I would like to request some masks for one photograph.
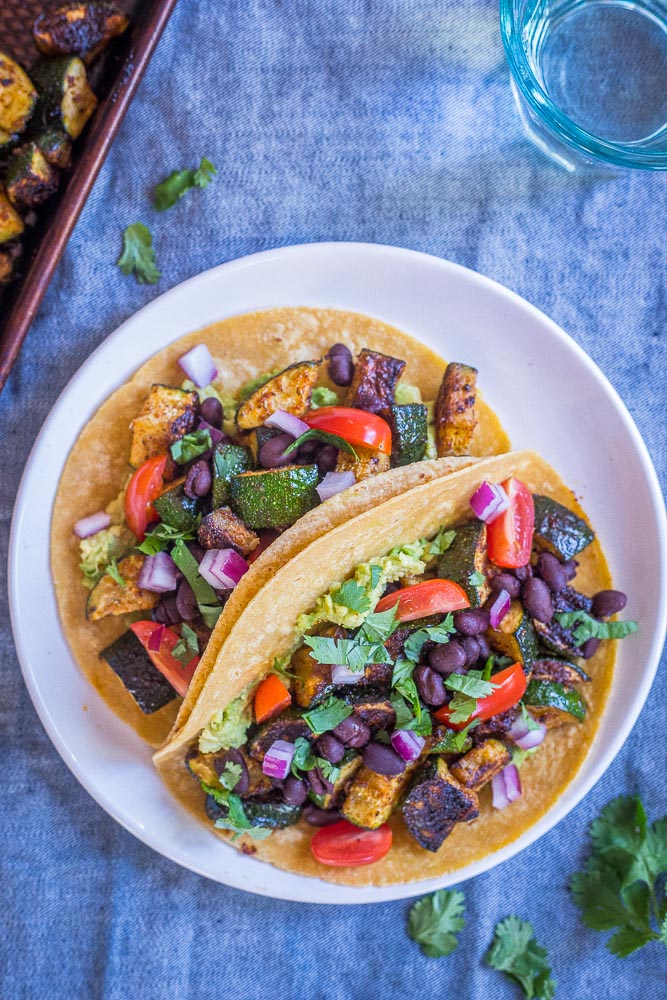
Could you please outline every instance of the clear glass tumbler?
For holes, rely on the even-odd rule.
[[[546,153],[569,170],[589,167],[667,169],[667,0],[500,0],[501,32],[510,68],[512,88],[527,133]]]

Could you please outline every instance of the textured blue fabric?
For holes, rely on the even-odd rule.
[[[368,240],[417,248],[466,264],[504,283],[546,311],[582,344],[625,397],[664,479],[667,472],[665,436],[666,178],[640,172],[601,179],[571,177],[550,164],[523,136],[509,88],[493,0],[227,0],[181,0],[96,185],[0,402],[4,467],[0,478],[3,563],[13,499],[32,442],[60,390],[88,353],[124,319],[166,288],[211,265],[272,246],[315,240]],[[602,936],[582,928],[565,883],[585,854],[585,828],[603,804],[618,793],[640,791],[654,817],[665,812],[664,749],[666,677],[663,670],[631,739],[595,790],[562,824],[513,861],[465,886],[468,919],[457,953],[440,961],[426,959],[404,933],[408,903],[327,909],[263,899],[209,883],[153,853],[114,823],[83,791],[48,742],[23,686],[9,635],[6,592],[3,587],[0,723],[2,736],[0,997],[5,998],[298,998],[334,1000],[404,997],[511,998],[519,991],[479,963],[497,920],[512,911],[533,922],[552,959],[561,997],[586,1000],[667,996],[665,953],[657,944],[622,962],[605,952]],[[196,163],[201,155],[212,157],[220,173],[207,195],[191,194],[171,213],[157,218],[147,202],[152,185],[171,169]],[[140,286],[114,268],[123,227],[139,219],[151,223],[163,277],[157,288]]]

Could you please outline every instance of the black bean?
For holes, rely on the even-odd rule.
[[[481,608],[467,609],[453,613],[453,622],[456,629],[460,634],[467,636],[475,636],[483,632],[489,627],[490,621],[489,611]]]
[[[444,703],[446,695],[444,685],[441,676],[428,666],[419,666],[414,673],[414,679],[419,693],[421,697],[428,705],[435,706],[439,706]]]
[[[207,550],[200,545],[196,542],[190,542],[187,546],[190,552],[199,564],[205,556]]]
[[[201,403],[201,415],[202,419],[215,428],[221,430],[223,425],[224,413],[222,405],[218,399],[214,397],[208,397]]]
[[[520,583],[517,577],[512,574],[507,572],[496,574],[490,581],[491,592],[496,593],[504,589],[512,599],[518,598],[520,591]]]
[[[162,599],[160,603],[154,610],[153,614],[154,620],[166,625],[172,625],[180,623],[182,619],[177,608],[176,597],[176,593],[169,593]]]
[[[513,573],[520,582],[523,583],[527,580],[533,576],[532,568],[529,563],[525,566],[514,569]]]
[[[333,444],[324,444],[320,449],[317,456],[317,463],[320,474],[325,474],[335,469],[338,456],[338,449]]]
[[[317,440],[307,440],[299,448],[297,453],[299,462],[303,464],[308,464],[313,462],[321,447],[321,442]]]
[[[176,593],[176,606],[180,619],[186,621],[190,621],[197,617],[199,612],[197,600],[187,580],[182,580]]]
[[[542,552],[538,558],[536,568],[538,574],[547,585],[552,593],[558,593],[566,587],[568,582],[568,572],[565,567],[556,556],[548,552]]]
[[[435,645],[428,653],[428,659],[430,667],[437,672],[445,674],[455,671],[457,668],[465,666],[466,659],[466,655],[462,646],[455,640],[450,640],[448,643]]]
[[[479,647],[479,656],[486,659],[491,655],[491,649],[487,640],[484,635],[479,635],[476,637]]]
[[[318,827],[328,826],[340,820],[340,814],[336,809],[326,810],[322,809],[312,804],[304,808],[302,815],[303,819],[311,825]]]
[[[625,593],[613,590],[604,590],[594,594],[592,605],[591,612],[594,617],[601,618],[609,617],[618,612],[624,609],[627,603],[627,597]]]
[[[370,742],[364,751],[363,756],[363,763],[370,770],[378,774],[386,776],[395,776],[402,773],[405,769],[405,761],[389,746],[376,742]]]
[[[525,582],[522,589],[522,598],[524,609],[535,619],[546,624],[552,620],[554,611],[549,588],[545,582],[536,576]]]
[[[472,666],[479,659],[480,653],[480,645],[477,637],[469,636],[461,638],[460,643],[464,650],[466,658],[465,663],[466,666]]]
[[[567,576],[568,581],[574,580],[579,564],[576,560],[572,559],[562,564],[564,569],[565,569]]]
[[[316,745],[320,756],[334,764],[340,763],[345,753],[345,745],[330,733],[325,733],[317,740]]]
[[[283,454],[289,446],[295,440],[293,436],[288,434],[279,434],[265,441],[262,445],[259,451],[259,462],[261,466],[268,469],[287,465],[295,461],[295,456],[293,452],[288,455]]]
[[[209,462],[203,460],[199,460],[188,470],[183,488],[186,495],[191,499],[195,499],[203,497],[207,495],[211,489],[212,483],[212,476]]]
[[[313,793],[317,795],[323,795],[329,793],[333,790],[334,786],[332,782],[325,778],[320,768],[314,768],[308,772],[308,782]]]
[[[354,369],[352,355],[349,349],[343,344],[337,343],[332,346],[327,356],[329,360],[328,369],[329,376],[334,383],[339,386],[349,386],[352,380]]]
[[[225,752],[224,756],[214,757],[214,767],[219,777],[224,773],[227,764],[232,764],[237,766],[241,769],[239,778],[233,790],[237,795],[243,795],[248,792],[250,785],[249,772],[244,757],[240,750],[232,748]]]
[[[333,733],[335,737],[347,746],[353,748],[360,748],[366,745],[370,739],[371,731],[369,727],[360,719],[352,715],[345,719],[334,728]]]
[[[580,655],[582,658],[587,659],[591,658],[597,650],[600,644],[600,640],[591,636],[584,644],[581,648]]]
[[[294,776],[290,775],[285,781],[283,787],[283,795],[285,802],[291,805],[301,805],[305,802],[308,792],[308,787],[305,781]]]

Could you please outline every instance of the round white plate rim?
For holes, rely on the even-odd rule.
[[[168,850],[145,831],[135,817],[104,793],[73,753],[52,718],[23,644],[17,614],[20,579],[19,567],[22,517],[35,460],[48,437],[49,426],[86,375],[134,325],[150,319],[151,312],[164,308],[165,301],[193,293],[199,285],[232,275],[240,269],[270,264],[276,257],[297,259],[302,253],[345,255],[351,253],[416,261],[455,274],[469,282],[476,283],[513,303],[547,329],[583,363],[619,415],[631,439],[644,474],[658,531],[657,543],[663,572],[667,564],[667,518],[657,476],[644,441],[625,405],[602,372],[582,348],[551,319],[516,293],[473,270],[428,254],[392,246],[349,242],[301,244],[256,253],[218,266],[193,277],[164,293],[135,313],[103,341],[76,372],[55,403],[34,444],[24,470],[15,505],[9,545],[9,586],[10,612],[16,647],[25,682],[39,717],[58,753],[89,794],[128,831],[164,856],[208,878],[257,893],[304,902],[374,902],[408,897],[447,884],[454,884],[481,873],[510,858],[548,832],[577,805],[607,769],[625,742],[647,697],[658,666],[667,627],[666,581],[664,571],[661,578],[661,613],[654,630],[648,661],[633,708],[584,783],[575,789],[568,787],[566,808],[558,808],[564,797],[535,825],[514,842],[462,870],[466,872],[406,884],[377,887],[348,887],[294,875],[295,885],[287,891],[273,892],[270,886],[249,884],[199,868],[185,852]],[[146,359],[133,355],[127,372],[119,376],[120,383]],[[329,899],[316,898],[302,883],[315,886],[320,894],[325,886]]]

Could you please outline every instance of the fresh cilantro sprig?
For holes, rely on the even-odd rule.
[[[165,550],[172,544],[179,540],[188,541],[197,538],[197,530],[201,520],[201,514],[193,519],[192,529],[182,531],[163,522],[159,522],[151,532],[147,532],[142,543],[137,546],[138,551],[151,556]]]
[[[439,625],[419,629],[408,636],[404,644],[404,656],[416,664],[419,660],[423,647],[427,641],[443,644],[449,642],[450,637],[455,631],[452,614],[450,612]]]
[[[134,273],[137,281],[142,284],[156,284],[161,274],[157,267],[155,257],[151,232],[143,223],[138,222],[128,226],[123,232],[123,250],[116,264],[125,276]]]
[[[353,671],[362,672],[366,665],[391,662],[391,657],[383,644],[398,626],[395,620],[395,607],[384,612],[370,614],[353,637],[345,639],[321,636],[304,636],[304,643],[310,647],[312,657],[317,663],[348,666]]]
[[[184,622],[181,627],[181,632],[179,640],[175,645],[172,651],[172,655],[184,666],[188,664],[200,651],[198,638],[196,632]]]
[[[335,604],[346,607],[351,611],[363,614],[370,610],[370,599],[365,589],[358,583],[351,578],[330,594]]]
[[[172,457],[179,465],[183,465],[193,460],[212,448],[212,441],[210,432],[206,427],[186,434],[171,445],[170,451]]]
[[[621,796],[611,801],[590,826],[593,849],[582,870],[572,877],[570,886],[575,902],[580,909],[583,923],[595,931],[614,931],[606,946],[615,956],[624,957],[653,941],[659,941],[667,948],[667,894],[664,877],[667,873],[667,815],[650,824],[640,798]]]
[[[119,570],[116,557],[113,557],[110,561],[105,570],[104,573],[109,576],[124,590],[126,586],[126,582]]]
[[[456,731],[449,729],[440,730],[437,741],[427,750],[431,754],[454,753],[464,753],[472,747],[472,740],[470,736],[471,730],[480,724],[480,720],[474,719],[460,731]]]
[[[331,444],[340,450],[345,451],[352,455],[358,461],[358,454],[351,444],[343,438],[335,434],[315,428],[312,428],[301,435],[285,449],[284,455],[288,455],[295,451],[304,443],[311,440],[317,440],[326,444]]]
[[[480,571],[474,571],[469,575],[468,580],[468,584],[472,587],[479,588],[485,583],[486,579],[485,575]]]
[[[178,569],[183,573],[193,592],[201,615],[208,628],[214,627],[222,611],[220,603],[214,590],[200,575],[197,561],[187,547],[182,539],[178,539],[172,549],[171,556]]]
[[[444,681],[445,687],[454,692],[454,696],[449,703],[450,715],[450,721],[456,724],[468,722],[476,709],[478,700],[489,696],[498,686],[486,678],[488,665],[488,661],[484,671],[470,670],[466,675],[454,673],[448,675]]]
[[[464,894],[457,890],[447,890],[441,889],[430,895],[422,898],[411,907],[408,918],[408,933],[411,939],[420,945],[422,952],[429,957],[438,958],[451,954],[458,945],[457,933],[463,929]]]
[[[325,732],[332,730],[347,717],[353,713],[353,707],[336,697],[332,695],[317,707],[303,714],[303,719],[315,735],[320,735]]]
[[[584,610],[577,610],[570,612],[557,612],[554,616],[557,622],[565,628],[570,629],[576,626],[573,636],[574,641],[577,646],[582,646],[589,638],[606,639],[622,639],[638,630],[638,623],[632,620],[603,622],[594,618]]]
[[[526,1000],[552,1000],[555,990],[555,983],[551,975],[551,970],[546,950],[537,943],[531,923],[514,916],[509,916],[496,925],[492,944],[486,956],[487,963],[494,969],[503,973],[522,987]]]
[[[221,787],[215,787],[208,784],[202,779],[201,786],[205,793],[212,796],[218,804],[227,809],[226,815],[217,819],[214,824],[217,828],[231,831],[234,835],[231,840],[236,840],[243,834],[248,834],[252,839],[263,840],[271,834],[271,830],[253,826],[249,821],[244,811],[241,798],[232,792],[241,776],[241,766],[228,761],[219,780]]]
[[[157,211],[164,211],[172,206],[188,191],[194,188],[203,189],[207,187],[217,172],[211,161],[206,158],[202,158],[199,166],[196,170],[186,169],[174,171],[163,181],[156,186],[153,193],[154,205]]]
[[[295,741],[295,749],[291,767],[292,772],[296,777],[300,777],[302,773],[319,768],[325,778],[334,784],[340,776],[340,769],[330,762],[314,753],[311,743],[303,737],[298,737]]]

